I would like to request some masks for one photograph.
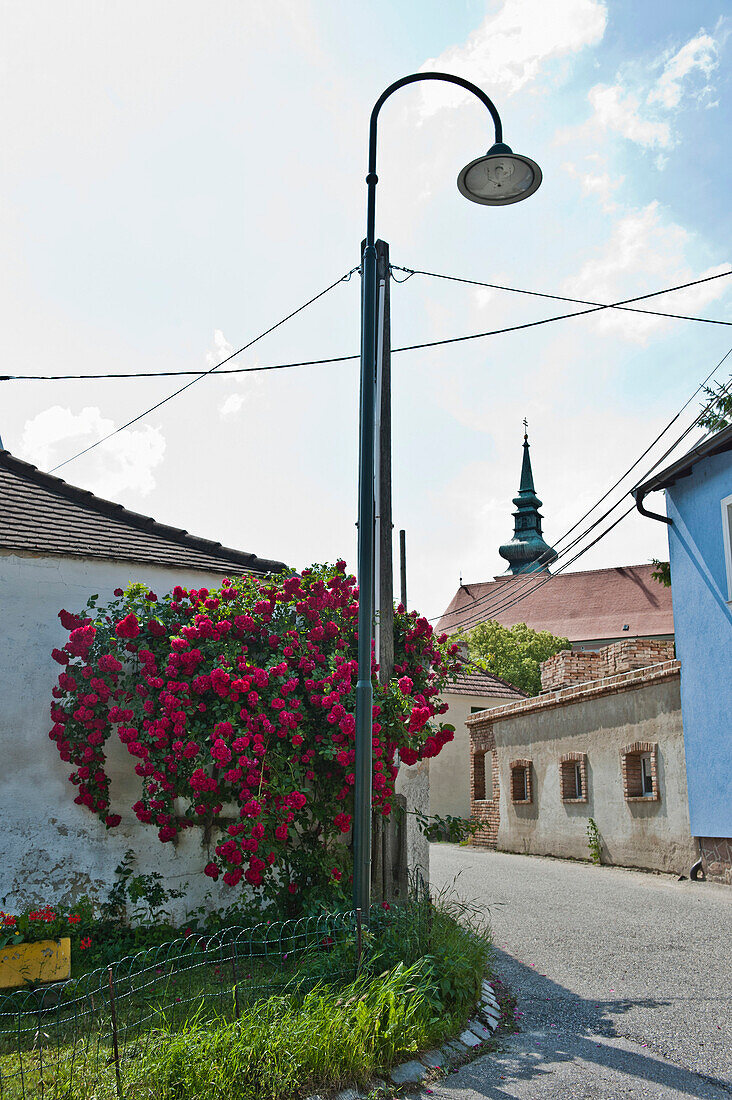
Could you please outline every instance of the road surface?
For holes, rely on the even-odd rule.
[[[433,1092],[434,1100],[550,1100],[614,1100],[618,1098],[710,1098],[728,1100],[732,1094],[732,888],[621,869],[438,844],[431,845],[431,877],[434,888],[449,888],[481,904],[493,931],[497,972],[517,993],[520,1033],[501,1042],[501,1052],[487,1055],[446,1078]]]

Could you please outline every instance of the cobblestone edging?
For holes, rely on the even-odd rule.
[[[498,1026],[501,1016],[501,1010],[493,988],[487,980],[482,983],[481,1001],[476,1013],[458,1037],[438,1048],[424,1052],[416,1058],[392,1068],[387,1079],[373,1079],[367,1092],[362,1092],[350,1087],[330,1095],[329,1100],[364,1100],[375,1092],[393,1087],[404,1087],[418,1089],[435,1070],[448,1068],[454,1063],[465,1058],[471,1051],[475,1051],[491,1038]],[[318,1093],[307,1098],[307,1100],[325,1100]],[[426,1094],[419,1092],[420,1097]]]

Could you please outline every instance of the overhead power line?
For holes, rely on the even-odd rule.
[[[732,326],[732,321],[728,320],[704,318],[695,316],[637,308],[626,304],[616,303],[602,303],[568,296],[517,288],[504,285],[485,282],[417,269],[412,269],[391,265],[392,270],[408,272],[407,279],[414,275],[421,275],[441,280],[498,290],[506,292],[590,306],[603,309],[608,308],[666,318],[684,320],[716,325]],[[732,274],[732,270],[706,278],[720,278]],[[641,299],[628,299],[632,301]]]
[[[489,591],[469,605],[435,617],[429,621],[452,619],[469,612],[468,617],[461,620],[459,625],[461,629],[487,619],[519,603],[554,576],[560,574],[603,538],[636,507],[634,503],[627,511],[596,538],[551,574],[527,574],[524,583],[518,587],[512,586],[510,593]],[[621,483],[639,464],[667,432],[732,353],[731,347],[651,443],[632,464],[585,514],[555,542],[555,547],[560,545]],[[622,494],[616,502],[561,550],[556,560],[560,560],[584,539],[619,507],[627,497],[627,492]],[[659,457],[636,483],[644,481],[660,466],[698,424],[707,409],[706,405],[681,434]]]
[[[195,378],[114,430],[52,468],[50,472],[54,472],[97,447],[125,429],[131,426],[185,391],[202,379],[207,377],[238,355],[247,350],[253,345],[323,297],[341,283],[348,280],[358,268],[356,267],[340,277],[324,289],[275,323],[205,372],[200,372]]]
[[[197,381],[212,374],[230,375],[291,369],[304,366],[322,365],[359,360],[359,353],[332,357],[267,365],[220,369],[278,326],[276,325],[234,352],[208,371],[184,370],[140,372],[111,372],[87,374],[39,375],[0,375],[0,381],[61,381],[153,378],[194,376]],[[644,300],[679,291],[697,285],[732,275],[732,271],[721,273],[617,302],[605,304],[591,304],[591,308],[562,314],[493,330],[393,348],[392,354],[442,346],[524,330],[609,309],[629,309],[628,303]],[[438,278],[509,291],[515,293],[570,301],[583,304],[583,300],[492,284],[415,270],[414,274],[432,275]],[[642,309],[634,312],[669,318],[732,326],[732,321],[693,317],[679,314],[663,313]],[[278,323],[283,323],[352,275],[359,268],[354,268],[320,294]],[[177,395],[173,393],[166,401]],[[396,268],[407,271],[412,269]]]

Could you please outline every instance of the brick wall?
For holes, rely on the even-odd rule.
[[[499,778],[498,759],[492,725],[488,725],[471,734],[471,820],[479,822],[479,827],[473,838],[472,843],[477,846],[495,848],[500,820],[499,807]]]
[[[550,691],[648,667],[674,658],[674,643],[669,641],[630,639],[609,645],[595,653],[583,653],[565,649],[541,664],[542,692]]]
[[[699,842],[705,874],[709,880],[732,886],[732,838],[699,838]]]

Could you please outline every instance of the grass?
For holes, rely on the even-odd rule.
[[[250,998],[241,998],[237,1020],[230,986],[213,1000],[192,1002],[182,1014],[178,1004],[159,1011],[123,1052],[124,1100],[279,1100],[352,1083],[364,1084],[371,1076],[455,1034],[475,1007],[491,953],[490,939],[478,911],[444,895],[435,901],[378,914],[365,936],[364,963],[356,980],[334,979],[334,962],[348,962],[316,952],[301,960],[286,989],[256,990]],[[86,1060],[83,1047],[59,1046],[50,1065],[50,1048],[23,1052],[22,1077],[17,1053],[0,1058],[0,1100],[40,1097],[45,1100],[113,1100],[115,1093],[114,1063],[108,1043],[89,1046]]]

